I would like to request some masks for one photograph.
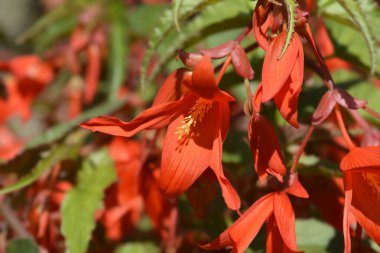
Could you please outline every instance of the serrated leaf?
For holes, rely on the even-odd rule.
[[[61,208],[62,220],[61,230],[65,238],[68,253],[85,253],[88,247],[92,232],[95,227],[95,212],[101,208],[105,189],[116,180],[116,176],[113,161],[109,156],[107,150],[104,149],[90,155],[83,163],[78,175],[78,184],[66,194]]]
[[[62,160],[67,159],[71,157],[77,153],[80,147],[80,141],[74,144],[71,140],[73,139],[73,136],[75,136],[75,140],[81,140],[83,133],[82,131],[77,137],[78,133],[74,133],[73,135],[68,137],[66,141],[53,147],[51,150],[47,151],[36,165],[35,167],[31,169],[30,173],[20,179],[15,183],[0,190],[0,194],[5,194],[19,190],[31,184],[37,180],[44,172],[50,169],[57,163]]]
[[[110,27],[110,31],[109,46],[110,50],[108,62],[109,82],[109,93],[108,97],[109,101],[116,100],[119,89],[123,83],[125,76],[125,70],[127,62],[126,63],[127,57],[128,46],[126,27],[127,20],[126,18],[125,5],[119,0],[112,0],[109,4]]]
[[[370,9],[374,8],[378,8],[374,2],[370,0],[365,1],[351,0],[338,0],[338,2],[345,12],[340,12],[339,16],[339,10],[335,11],[333,4],[326,10],[334,10],[335,12],[334,15],[330,15],[330,18],[343,20],[347,19],[352,21],[356,28],[362,35],[368,48],[370,60],[370,71],[372,75],[376,72],[377,59],[376,37],[372,27],[377,23],[371,24],[368,19],[368,14]]]
[[[182,31],[181,30],[178,18],[180,9],[184,0],[174,0],[173,3],[173,11],[174,23],[178,32]]]
[[[279,59],[283,56],[287,49],[290,43],[293,34],[295,29],[296,15],[296,10],[297,2],[294,0],[284,0],[287,12],[287,33],[285,42],[283,48],[279,57]]]
[[[39,250],[35,243],[30,239],[26,239],[22,238],[24,239],[15,239],[9,242],[9,243],[6,248],[6,253],[39,253]]]
[[[166,40],[162,42],[162,49],[157,51],[159,52],[158,62],[152,69],[149,78],[146,79],[149,84],[156,76],[163,66],[165,66],[168,61],[174,57],[177,50],[181,48],[190,41],[200,35],[204,29],[211,26],[227,20],[230,21],[234,18],[239,17],[249,16],[251,10],[249,1],[245,0],[226,0],[207,7],[198,15],[184,26],[181,33],[175,36],[168,36]],[[247,22],[244,21],[240,23],[244,26]],[[223,27],[227,29],[228,25]]]
[[[141,83],[144,87],[146,85],[147,77],[147,70],[148,66],[155,51],[173,28],[175,27],[174,16],[173,10],[167,10],[163,15],[163,16],[158,27],[156,27],[150,40],[148,46],[141,69]],[[185,20],[196,13],[204,9],[208,6],[216,3],[222,0],[184,0],[180,9],[177,20],[181,22]]]

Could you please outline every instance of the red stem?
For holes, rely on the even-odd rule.
[[[218,74],[216,81],[217,84],[219,84],[223,76],[226,71],[226,70],[232,59],[231,55],[229,55],[223,65],[219,73]]]
[[[351,150],[354,148],[356,148],[356,146],[352,141],[345,126],[344,121],[342,114],[338,105],[336,105],[335,108],[335,112],[339,127],[341,131],[342,135],[345,140],[347,144],[349,149]]]
[[[291,168],[291,172],[296,172],[296,169],[302,154],[303,154],[305,148],[312,133],[314,129],[314,127],[315,126],[311,125],[308,130],[304,139],[296,155],[296,157],[293,163]]]
[[[367,106],[366,105],[363,109],[379,120],[380,120],[380,114]]]

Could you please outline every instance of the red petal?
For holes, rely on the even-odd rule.
[[[257,42],[260,46],[260,47],[266,51],[267,51],[269,45],[267,37],[267,31],[272,22],[271,15],[268,15],[268,8],[264,5],[265,1],[259,1],[256,6],[253,16],[253,28],[255,37]]]
[[[199,63],[195,67],[193,71],[192,78],[192,82],[190,87],[189,88],[200,96],[210,99],[213,98],[215,93],[218,89],[214,74],[214,69],[211,60],[209,56],[205,55]]]
[[[357,172],[352,173],[352,211],[355,217],[360,224],[364,229],[369,236],[380,246],[380,217],[379,213],[380,207],[380,166],[378,169],[378,173],[364,172],[363,173]]]
[[[293,209],[290,201],[286,193],[274,193],[274,215],[282,238],[283,238],[284,242],[288,248],[294,251],[297,251],[296,237],[295,230],[295,217]]]
[[[279,59],[285,42],[286,36],[286,32],[285,30],[279,34],[271,43],[264,59],[262,75],[263,94],[262,98],[263,102],[266,102],[273,98],[280,90],[288,79],[297,59],[297,55],[302,48],[302,44],[298,34],[294,33],[290,43],[284,55]]]
[[[224,57],[229,54],[230,54],[237,44],[236,41],[228,41],[216,47],[209,49],[201,50],[201,53],[207,55],[212,58],[220,58]]]
[[[356,148],[350,151],[342,160],[340,164],[341,169],[344,171],[360,170],[369,171],[380,172],[380,147],[363,147],[361,148]]]
[[[298,98],[301,91],[302,84],[303,80],[303,75],[304,59],[303,48],[301,47],[295,63],[290,76],[283,87],[277,94],[274,99],[276,105],[279,109],[282,116],[294,127],[298,128]]]
[[[81,124],[80,125],[84,128],[109,134],[113,135],[118,136],[130,137],[145,129],[161,128],[169,123],[174,118],[184,109],[185,109],[184,105],[188,104],[194,101],[194,96],[185,96],[182,100],[158,105],[150,108],[143,112],[135,118],[129,122],[124,122],[114,117],[104,116],[99,116]]]
[[[219,130],[218,122],[219,114],[217,103],[214,102],[209,110],[204,116],[202,121],[198,122],[195,126],[190,128],[191,132],[191,137],[179,140],[177,135],[175,134],[179,127],[183,126],[184,115],[181,115],[169,125],[163,146],[160,185],[164,192],[171,196],[176,196],[186,191],[201,174],[210,166],[212,155],[213,144],[215,137],[215,135]]]
[[[250,64],[247,56],[245,51],[244,50],[240,45],[241,44],[236,44],[235,48],[234,49],[231,54],[232,58],[232,63],[236,73],[246,79],[253,79],[254,77],[254,72]]]
[[[312,124],[314,125],[318,125],[321,123],[330,115],[336,104],[336,101],[335,101],[333,92],[329,90],[324,94],[319,103],[315,111],[312,116]]]
[[[241,204],[239,196],[229,181],[224,175],[222,164],[222,139],[220,131],[216,136],[214,140],[212,158],[210,166],[214,172],[219,182],[220,186],[222,190],[223,197],[228,207],[233,210],[239,210]],[[225,116],[219,113],[221,117]]]
[[[286,174],[286,169],[283,160],[283,156],[281,151],[280,144],[274,129],[270,122],[264,116],[260,115],[252,115],[249,131],[248,131],[251,150],[255,166],[256,171],[258,175],[261,180],[265,179],[268,173],[272,174],[278,179],[282,182],[282,176]]]
[[[250,243],[255,237],[264,223],[267,218],[273,213],[273,194],[268,194],[258,200],[241,216],[215,240],[205,245],[201,246],[202,248],[207,250],[218,249],[223,248],[229,246],[233,246],[233,253],[243,253],[248,247]]]
[[[251,100],[253,106],[254,112],[259,113],[260,113],[261,109],[262,97],[262,84],[260,83],[255,92]]]
[[[309,195],[305,189],[299,181],[297,173],[291,173],[289,177],[288,184],[289,184],[285,191],[286,193],[291,194],[298,197],[303,198],[308,198],[309,196]]]
[[[84,94],[84,100],[86,103],[90,103],[93,99],[96,93],[97,87],[99,82],[100,72],[100,63],[101,65],[100,51],[97,45],[93,44],[88,48],[87,52],[88,58],[88,64],[86,76],[86,82]]]
[[[351,209],[352,193],[352,176],[350,172],[344,174],[345,190],[345,200],[344,209],[343,226],[344,240],[345,248],[344,253],[349,253],[351,252],[351,248],[350,227],[350,223],[349,218]]]
[[[171,102],[177,100],[184,95],[185,91],[185,86],[184,88],[183,83],[188,83],[191,81],[190,78],[191,76],[187,69],[183,68],[181,68],[172,72],[167,78],[160,88],[154,100],[153,105],[153,106],[164,103]]]
[[[268,221],[266,227],[267,234],[266,237],[266,253],[277,253],[279,252],[284,253],[288,253],[299,252],[297,251],[293,251],[288,248],[284,243],[283,239],[278,228],[278,226],[274,217],[275,216],[271,216]]]

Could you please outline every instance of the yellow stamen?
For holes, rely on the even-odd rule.
[[[191,108],[189,111],[188,116],[184,117],[182,121],[182,125],[178,127],[175,133],[176,134],[179,141],[184,141],[189,139],[192,135],[192,128],[194,128],[197,124],[198,123],[202,122],[203,119],[205,114],[209,111],[212,106],[212,101],[203,98],[199,98]]]

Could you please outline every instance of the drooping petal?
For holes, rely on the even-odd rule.
[[[192,78],[191,86],[189,87],[192,91],[205,98],[210,99],[214,96],[214,94],[218,89],[214,74],[214,68],[212,64],[211,60],[209,56],[205,55],[202,59],[195,67],[193,71]]]
[[[153,106],[154,106],[165,103],[175,101],[179,99],[185,94],[186,90],[186,84],[184,83],[188,83],[191,81],[191,77],[190,73],[187,69],[183,68],[181,68],[172,72],[166,79],[160,88],[153,102]]]
[[[269,45],[267,37],[267,31],[272,22],[271,16],[268,12],[268,6],[265,6],[266,2],[267,1],[258,1],[258,2],[254,11],[253,18],[253,28],[255,37],[257,42],[263,50],[267,51]]]
[[[378,173],[366,172],[352,172],[352,212],[359,223],[370,237],[380,246],[380,217],[379,213],[380,207],[380,165],[378,168]]]
[[[299,251],[294,251],[289,249],[284,243],[284,241],[281,235],[277,224],[274,216],[272,215],[268,220],[266,227],[266,253],[279,253],[277,252],[286,253],[290,253],[297,252]]]
[[[232,62],[235,72],[242,77],[246,79],[253,79],[254,77],[254,72],[250,64],[247,56],[245,51],[244,50],[240,45],[241,44],[236,44],[235,48],[234,49],[231,54],[232,58]]]
[[[274,215],[282,238],[286,246],[293,251],[297,251],[296,237],[295,230],[295,217],[293,209],[290,201],[286,193],[280,192],[274,194]]]
[[[270,122],[263,116],[257,114],[252,116],[250,126],[248,131],[251,150],[253,158],[256,171],[260,179],[263,180],[266,178],[268,173],[272,174],[274,176],[280,181],[282,181],[282,176],[286,174],[286,169],[283,160],[283,156],[281,151],[280,144],[274,129]]]
[[[256,236],[264,223],[273,212],[273,193],[264,196],[258,200],[241,216],[215,240],[205,245],[201,246],[202,248],[207,250],[220,249],[229,246],[233,247],[232,253],[243,253],[248,247],[251,242]]]
[[[343,225],[344,240],[345,248],[344,253],[349,253],[351,252],[351,248],[350,227],[350,221],[349,217],[351,209],[352,195],[352,177],[351,172],[349,172],[344,174],[345,192],[345,202],[344,206]]]
[[[202,120],[198,120],[194,125],[194,121],[190,121],[194,115],[180,115],[169,125],[163,146],[161,169],[160,184],[161,189],[167,194],[171,196],[177,196],[187,190],[193,183],[210,165],[215,135],[219,130],[218,122],[219,112],[218,103],[214,102],[204,115]],[[184,118],[190,116],[190,118]]]
[[[266,55],[264,59],[262,75],[263,94],[262,97],[263,102],[266,102],[273,98],[280,90],[283,86],[290,75],[296,61],[300,48],[302,48],[302,44],[298,34],[294,33],[290,43],[284,55],[280,58],[281,53],[285,42],[286,36],[286,31],[284,30],[272,41],[269,47]]]
[[[114,117],[104,116],[99,116],[81,124],[80,125],[84,128],[109,134],[113,135],[118,136],[130,137],[145,129],[160,128],[168,124],[179,114],[188,106],[194,102],[194,96],[190,95],[185,97],[179,101],[171,102],[154,106],[148,109],[129,122],[124,122]]]
[[[221,134],[222,133],[218,132],[214,140],[212,156],[210,167],[214,172],[219,182],[222,192],[223,197],[228,207],[233,210],[239,210],[241,204],[239,196],[229,181],[225,176],[223,171],[222,162],[222,139]]]
[[[301,47],[295,63],[290,75],[288,79],[284,85],[274,98],[275,103],[281,114],[284,118],[286,120],[294,127],[298,128],[298,99],[301,89],[303,81],[304,57],[303,48]]]

